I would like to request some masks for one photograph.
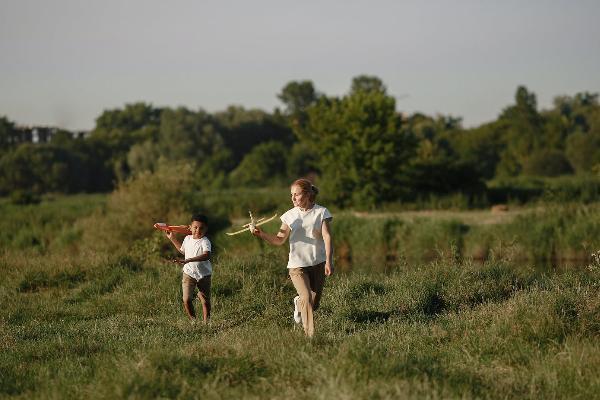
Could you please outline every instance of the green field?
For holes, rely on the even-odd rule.
[[[482,211],[458,213],[359,214],[338,212],[334,225],[338,272],[327,281],[321,308],[317,313],[315,338],[308,340],[292,320],[293,287],[285,275],[286,248],[267,247],[248,235],[225,239],[221,231],[212,233],[215,246],[212,321],[207,325],[189,323],[181,307],[180,270],[160,259],[172,253],[162,235],[149,229],[133,206],[120,215],[123,198],[113,195],[56,198],[37,205],[21,206],[0,203],[3,211],[0,298],[0,397],[29,398],[396,398],[599,398],[600,388],[600,260],[591,256],[597,248],[597,205],[571,205],[549,210],[523,209],[499,217]],[[557,271],[536,269],[536,255],[546,254],[548,246],[555,252],[580,252],[587,255],[578,268]],[[126,226],[149,233],[126,240],[127,234],[102,225],[115,216]],[[468,251],[485,240],[489,243],[487,262],[472,262]],[[524,256],[529,267],[516,267],[511,257]],[[502,241],[512,239],[510,251],[498,254]],[[345,245],[351,256],[344,265],[342,251]],[[155,209],[150,198],[142,210]],[[434,256],[422,260],[420,250]],[[172,209],[168,215],[188,215]]]

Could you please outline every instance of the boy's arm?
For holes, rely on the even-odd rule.
[[[189,259],[180,260],[179,262],[183,264],[190,262],[206,261],[210,260],[210,256],[211,252],[209,251],[205,251],[203,254],[195,257],[187,258]]]
[[[170,240],[176,249],[182,254],[184,254],[184,253],[181,249],[182,244],[176,237],[174,232],[169,231],[169,232],[166,233],[166,237]]]

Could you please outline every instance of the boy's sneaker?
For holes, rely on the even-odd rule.
[[[294,320],[296,323],[300,323],[302,322],[301,315],[298,304],[299,300],[299,296],[296,296],[293,301],[294,303],[294,312],[293,316]]]

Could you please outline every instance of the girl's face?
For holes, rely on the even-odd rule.
[[[306,208],[310,205],[309,195],[307,193],[303,192],[301,188],[298,186],[292,186],[291,189],[291,198],[292,202],[295,207]]]

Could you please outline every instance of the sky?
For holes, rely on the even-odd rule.
[[[353,77],[364,74],[378,76],[397,99],[397,110],[407,113],[443,114],[461,118],[467,127],[494,120],[503,108],[513,103],[517,86],[524,85],[537,95],[539,109],[550,108],[554,97],[586,91],[600,93],[600,3],[596,0],[424,0],[420,1],[288,0],[219,1],[93,0],[0,0],[0,114],[20,125],[49,125],[74,130],[92,129],[103,110],[123,107],[129,103],[144,101],[158,107],[184,107],[215,112],[234,105],[271,111],[283,106],[276,96],[287,83],[296,80],[311,80],[318,91],[329,96],[343,96],[349,90]]]

